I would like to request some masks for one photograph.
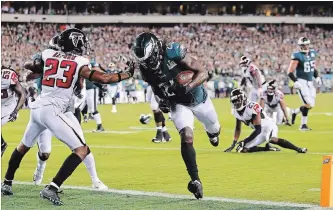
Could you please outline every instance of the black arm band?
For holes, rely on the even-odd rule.
[[[118,77],[118,81],[116,82],[120,82],[121,80],[121,74],[119,73],[117,73]]]
[[[96,70],[92,70],[89,75],[88,80],[91,81],[91,79]]]
[[[290,79],[294,82],[298,81],[297,80],[297,79],[294,74],[295,73],[289,72],[288,76],[289,76]]]
[[[251,134],[250,136],[244,139],[244,142],[245,144],[251,141],[257,137],[261,132],[261,125],[254,125],[255,129]]]
[[[318,71],[316,70],[314,70],[314,76],[313,74],[314,78],[316,78],[320,75],[318,75]]]

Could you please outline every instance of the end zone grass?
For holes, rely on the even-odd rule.
[[[200,175],[204,188],[204,196],[298,203],[318,205],[320,193],[321,161],[322,156],[326,154],[333,154],[333,108],[333,94],[318,94],[316,102],[316,107],[309,112],[309,126],[314,130],[307,132],[302,132],[298,130],[300,119],[298,115],[297,124],[291,127],[279,126],[279,136],[289,140],[295,144],[309,149],[309,154],[300,154],[284,149],[280,152],[249,154],[223,153],[223,150],[231,144],[235,121],[230,112],[231,107],[228,99],[213,100],[218,113],[220,122],[222,126],[221,143],[217,149],[212,147],[200,123],[196,121],[195,128],[195,144]],[[179,137],[171,121],[166,122],[174,141],[164,144],[155,144],[150,142],[155,133],[153,122],[148,125],[140,125],[139,120],[140,113],[150,113],[149,104],[119,104],[117,114],[111,114],[111,105],[103,105],[98,107],[102,117],[104,127],[109,132],[92,134],[91,130],[95,129],[95,123],[91,121],[82,124],[86,140],[92,151],[96,161],[99,178],[111,188],[177,194],[190,195],[186,188],[189,180],[184,163],[181,158],[179,146]],[[202,201],[142,196],[127,196],[117,194],[66,189],[64,195],[60,195],[65,204],[64,209],[181,209],[281,209],[281,207],[228,203],[217,201]],[[39,191],[44,187],[40,186],[30,186],[14,185],[13,190],[15,194],[13,197],[2,197],[2,209],[51,209],[48,202],[39,198]],[[8,165],[8,161],[13,150],[21,139],[29,119],[29,110],[22,110],[17,121],[3,126],[2,131],[3,137],[9,144],[2,160],[2,179]],[[46,167],[43,183],[49,183],[63,162],[70,152],[59,140],[53,139],[52,153]],[[36,163],[36,153],[36,146],[24,158],[14,180],[31,182]],[[91,186],[90,177],[82,163],[64,185],[85,186]],[[299,96],[286,96],[288,107],[295,108],[300,106]],[[251,130],[243,126],[241,138],[249,134]]]

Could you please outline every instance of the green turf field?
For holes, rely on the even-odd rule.
[[[279,133],[280,137],[287,139],[299,146],[308,148],[308,154],[299,154],[284,149],[280,152],[274,152],[251,154],[223,153],[222,151],[230,145],[232,140],[235,120],[230,113],[231,106],[228,99],[214,100],[215,107],[219,115],[219,119],[223,129],[221,135],[219,148],[215,148],[211,146],[202,126],[196,120],[195,129],[195,145],[200,176],[204,187],[204,196],[211,197],[295,203],[315,205],[319,204],[320,191],[321,165],[322,156],[326,154],[333,154],[333,94],[318,94],[316,102],[316,107],[310,111],[309,125],[314,131],[302,132],[298,130],[300,119],[298,115],[297,124],[292,127],[281,126]],[[169,143],[161,144],[151,143],[151,139],[155,134],[153,121],[148,125],[141,125],[138,119],[140,114],[150,112],[148,104],[125,105],[121,104],[117,107],[119,113],[111,114],[111,105],[98,106],[107,133],[94,133],[90,132],[95,128],[94,120],[83,124],[86,140],[94,155],[100,179],[112,189],[167,193],[181,195],[190,195],[186,188],[189,178],[180,154],[180,143],[178,135],[171,121],[167,122],[173,141]],[[96,192],[73,189],[64,189],[65,195],[60,195],[65,204],[63,209],[214,209],[283,209],[268,203],[257,205],[253,202],[245,203],[218,201],[195,201],[191,199],[158,197],[141,195],[123,195],[112,192]],[[50,209],[49,203],[39,198],[39,192],[44,186],[13,185],[14,196],[2,198],[2,209]],[[9,145],[2,161],[2,180],[11,153],[22,137],[29,118],[29,110],[22,110],[17,121],[3,126],[3,136]],[[60,141],[54,138],[52,152],[45,171],[43,183],[48,184],[70,152]],[[22,161],[15,178],[18,181],[31,182],[36,163],[36,148],[33,148]],[[90,178],[83,163],[64,184],[74,186],[91,186]],[[296,108],[301,104],[298,96],[286,96],[286,100],[289,107]],[[241,138],[245,137],[252,131],[244,126]],[[304,209],[290,206],[284,209]]]

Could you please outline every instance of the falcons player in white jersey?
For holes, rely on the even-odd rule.
[[[278,128],[271,118],[267,116],[258,103],[254,102],[248,101],[246,95],[242,90],[238,89],[234,89],[231,93],[230,99],[233,107],[232,113],[236,119],[236,124],[233,143],[230,148],[226,149],[225,152],[230,152],[236,145],[241,133],[241,122],[255,130],[248,137],[238,143],[237,152],[241,152],[245,153],[248,152],[271,151],[279,151],[280,149],[272,147],[268,144],[264,147],[259,147],[257,146],[265,142],[275,144],[282,147],[297,151],[299,153],[306,153],[308,149],[297,147],[288,141],[284,139],[278,137]]]
[[[261,97],[260,104],[262,108],[264,108],[265,113],[267,113],[270,118],[273,118],[273,113],[275,112],[277,113],[276,117],[276,121],[275,121],[277,125],[281,125],[283,121],[283,117],[285,120],[285,124],[289,126],[291,126],[288,119],[288,109],[284,100],[284,95],[281,91],[276,89],[275,80],[272,80],[267,83],[267,90],[264,91]]]
[[[240,61],[239,64],[241,68],[242,68],[244,81],[248,84],[250,83],[252,87],[250,92],[249,93],[249,97],[250,101],[254,101],[257,102],[260,98],[262,94],[266,87],[266,83],[264,75],[262,73],[256,65],[248,58],[244,56],[242,56]]]
[[[35,74],[43,75],[42,82],[42,91],[31,108],[31,117],[21,143],[16,147],[11,156],[3,184],[1,190],[3,195],[12,195],[12,183],[15,173],[19,166],[22,159],[29,150],[36,142],[37,137],[45,130],[48,129],[60,140],[70,148],[72,152],[67,158],[50,184],[45,187],[40,193],[40,196],[47,199],[57,206],[63,204],[59,197],[57,192],[63,183],[74,171],[90,152],[90,148],[86,145],[82,129],[74,115],[68,108],[72,105],[75,86],[79,77],[81,77],[104,84],[113,83],[130,78],[134,72],[134,66],[133,62],[125,73],[112,74],[108,74],[88,69],[89,60],[82,56],[89,47],[88,39],[80,29],[72,28],[62,32],[59,36],[59,43],[60,51],[49,49],[44,50],[41,54],[42,59],[35,59],[31,64],[35,68],[28,69],[35,69]]]
[[[1,69],[1,124],[2,126],[6,124],[8,122],[12,122],[16,120],[18,112],[22,107],[25,101],[25,91],[23,87],[21,85],[18,80],[18,76],[15,71],[7,67],[2,66]],[[3,138],[2,133],[1,134],[1,158],[7,147],[7,144]],[[16,97],[17,95],[18,99],[17,101]]]

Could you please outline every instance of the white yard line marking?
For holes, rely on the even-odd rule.
[[[256,205],[280,206],[289,207],[298,207],[309,208],[318,207],[318,206],[310,204],[298,203],[284,202],[264,201],[253,200],[241,199],[235,199],[219,197],[204,197],[203,200],[218,201],[222,202],[237,203],[249,204]],[[103,192],[107,192],[112,193],[126,195],[146,196],[159,197],[179,199],[190,199],[194,200],[195,198],[193,196],[187,195],[171,194],[167,193],[153,192],[140,191],[132,190],[123,190],[113,189],[109,189],[107,190],[103,190]],[[75,189],[91,191],[102,191],[90,187],[80,186],[79,186],[64,185],[60,187],[63,189]],[[35,185],[31,182],[27,182],[15,181],[15,184],[28,185]],[[45,186],[45,184],[40,184],[40,186]]]
[[[159,147],[141,147],[129,146],[111,145],[89,145],[90,148],[94,148],[111,149],[120,149],[139,150],[162,150],[179,151],[180,149],[181,148],[167,147],[163,148]],[[195,150],[197,151],[214,152],[219,152],[224,154],[222,151],[223,148],[219,149],[201,149],[199,148]],[[328,155],[333,153],[333,152],[315,152],[313,153],[309,152],[303,155]],[[56,144],[51,145],[54,147],[62,147],[66,145]],[[286,152],[276,152],[276,154],[286,154]],[[12,143],[8,143],[8,145],[14,145],[16,146],[18,144]],[[162,144],[164,143],[159,143]]]

